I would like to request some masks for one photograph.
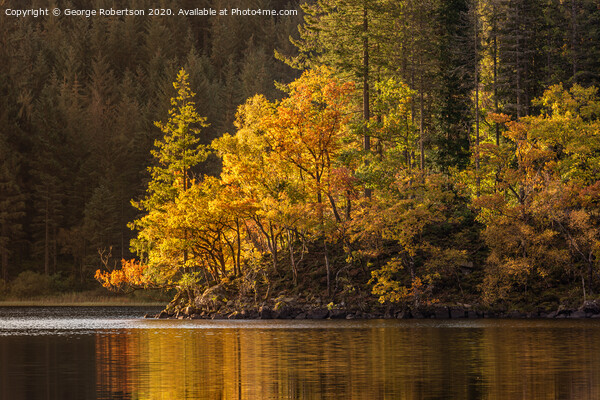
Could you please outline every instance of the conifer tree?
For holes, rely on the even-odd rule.
[[[173,85],[177,92],[176,96],[171,99],[172,108],[169,112],[169,118],[167,122],[156,122],[155,125],[163,132],[163,137],[155,141],[154,147],[152,151],[155,161],[155,165],[149,168],[151,177],[145,198],[137,202],[133,202],[134,206],[146,214],[133,222],[130,227],[138,230],[138,237],[132,241],[132,247],[152,265],[152,252],[153,242],[162,238],[154,236],[156,231],[161,229],[159,225],[166,220],[157,217],[166,211],[169,206],[173,204],[177,197],[188,190],[194,182],[193,168],[206,159],[208,154],[205,146],[200,143],[199,135],[202,128],[207,126],[205,118],[200,116],[196,110],[193,99],[195,95],[191,90],[189,84],[189,75],[181,68]],[[172,261],[178,265],[168,266],[176,269],[187,261],[187,254],[184,249],[181,259]]]
[[[13,246],[15,246],[16,240],[22,233],[22,226],[21,222],[24,215],[25,199],[17,182],[19,163],[15,153],[8,148],[8,144],[0,135],[0,260],[1,272],[0,279],[8,280],[9,263],[10,257],[14,252]]]
[[[471,92],[474,87],[472,76],[475,69],[475,59],[472,29],[468,16],[470,3],[466,0],[451,0],[441,2],[437,12],[440,29],[439,46],[438,80],[435,91],[436,99],[435,110],[436,134],[433,141],[434,149],[434,161],[441,170],[456,166],[464,169],[469,158],[469,128],[471,121]]]

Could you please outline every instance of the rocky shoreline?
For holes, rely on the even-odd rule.
[[[392,307],[380,307],[367,311],[356,310],[343,305],[337,306],[330,304],[326,306],[310,304],[294,304],[279,302],[274,305],[263,305],[259,307],[237,307],[233,304],[225,304],[217,308],[193,307],[195,306],[178,307],[171,303],[166,309],[155,315],[146,315],[146,318],[169,319],[202,319],[221,320],[228,319],[232,320],[243,319],[294,319],[298,320],[309,319],[345,319],[349,320],[356,319],[479,319],[483,318],[534,319],[571,319],[600,318],[600,303],[595,301],[588,301],[578,308],[571,308],[562,306],[553,311],[541,310],[533,312],[486,310],[471,305],[437,306],[423,307],[416,309],[396,309]]]

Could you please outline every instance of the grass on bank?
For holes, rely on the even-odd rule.
[[[67,276],[53,275],[49,276],[30,271],[24,271],[13,280],[9,282],[0,281],[0,306],[164,306],[172,299],[172,293],[162,293],[154,291],[139,291],[128,294],[114,293],[102,287],[96,282],[81,283]]]
[[[103,294],[96,290],[88,291],[63,293],[38,296],[27,299],[10,297],[0,300],[0,307],[5,306],[165,306],[171,298],[166,296],[165,299],[154,298],[150,296],[120,295]]]

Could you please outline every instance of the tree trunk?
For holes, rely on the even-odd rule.
[[[497,53],[498,55],[497,36],[497,25],[496,18],[497,12],[494,6],[493,14],[494,12],[493,27],[493,85],[494,101],[494,105],[495,113],[499,113],[499,105],[497,89],[497,66],[498,60]],[[495,123],[496,145],[499,146],[500,138],[500,128],[498,123]]]
[[[578,29],[577,24],[577,6],[576,4],[577,0],[571,0],[571,52],[572,74],[573,78],[575,78],[578,69],[577,60],[577,33]],[[572,81],[576,82],[575,79]]]
[[[58,255],[57,240],[57,228],[56,223],[53,227],[53,233],[52,231],[53,236],[52,241],[52,261],[53,259],[52,268],[52,272],[54,275],[57,271],[57,259]]]
[[[49,245],[50,236],[49,205],[49,197],[48,199],[49,194],[47,189],[46,193],[45,212],[45,229],[44,252],[44,271],[46,275],[49,275],[50,266],[49,257]]]
[[[239,276],[241,276],[241,239],[240,228],[239,219],[236,218],[236,229],[237,249],[237,259],[235,264],[237,268],[237,272],[235,274]]]
[[[272,260],[274,271],[277,275],[278,273],[278,262],[277,260],[278,256],[277,241],[275,236],[274,233],[272,224],[269,224],[270,233],[271,239],[271,249],[273,260]]]
[[[296,286],[297,284],[298,271],[297,270],[294,254],[293,243],[293,238],[291,232],[292,231],[288,229],[288,245],[290,256],[290,261],[292,269],[293,275],[293,285]]]
[[[423,82],[423,76],[421,71],[419,86],[419,96],[420,100],[419,109],[420,116],[419,123],[419,142],[420,160],[419,167],[421,171],[424,171],[424,165],[425,161],[424,154],[424,105]],[[420,70],[422,67],[421,58],[419,58],[419,62]]]
[[[2,274],[2,278],[6,283],[8,280],[8,248],[4,248],[1,251],[1,256]],[[2,224],[2,236],[6,238],[8,238],[8,233],[7,224],[6,222]],[[9,243],[7,239],[7,247]]]
[[[475,65],[475,117],[476,127],[475,150],[475,162],[476,184],[476,197],[480,197],[480,160],[479,147],[480,143],[479,116],[479,74],[478,51],[478,39],[479,41],[478,32],[478,1],[475,0],[474,5],[474,20],[475,24],[474,31],[474,43]]]
[[[329,297],[331,294],[331,286],[330,281],[331,271],[328,256],[328,251],[326,241],[325,237],[323,242],[324,244],[325,266],[326,265],[327,285],[327,296]]]
[[[520,38],[521,32],[515,32],[516,36],[516,47],[515,51],[516,57],[515,67],[516,73],[516,120],[519,121],[521,116],[521,76],[520,53]],[[516,11],[516,19],[520,27],[520,18],[519,7],[517,4]]]
[[[369,27],[368,22],[368,11],[365,5],[363,11],[363,86],[363,119],[365,123],[365,130],[363,138],[363,146],[366,154],[370,153],[370,136],[366,125],[367,125],[370,119],[369,78],[369,46],[368,35],[367,35]],[[364,198],[370,198],[372,193],[370,188],[364,188]]]

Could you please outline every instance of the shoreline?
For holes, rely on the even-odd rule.
[[[348,320],[389,319],[511,319],[600,319],[600,304],[593,302],[587,302],[578,309],[573,308],[559,307],[556,311],[541,310],[534,312],[524,312],[513,310],[500,311],[490,310],[480,310],[470,307],[448,306],[398,310],[391,307],[369,311],[352,310],[340,308],[314,307],[309,306],[301,307],[285,306],[277,309],[267,306],[237,310],[228,308],[210,311],[198,309],[189,306],[182,309],[167,308],[155,315],[146,315],[145,318],[162,319],[235,320],[243,319],[254,320],[281,319],[295,320],[312,319],[344,319]]]
[[[4,300],[0,301],[0,307],[164,307],[165,303],[156,301],[152,302],[147,302],[138,300],[102,298],[79,300],[69,299],[58,298],[44,298],[28,300]]]
[[[103,302],[84,302],[78,303],[72,302],[58,303],[60,302],[42,303],[31,301],[13,302],[9,301],[7,302],[0,302],[0,308],[7,307],[158,307],[163,307],[165,303],[125,303]]]

